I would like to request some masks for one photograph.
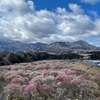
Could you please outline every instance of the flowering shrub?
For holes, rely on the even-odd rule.
[[[72,79],[72,78],[68,76],[66,76],[66,78],[65,76],[61,82],[61,85],[67,85],[72,83],[70,83]]]
[[[68,69],[67,74],[76,74],[76,70],[70,69]]]
[[[18,98],[23,96],[23,87],[20,85],[19,84],[13,84],[12,83],[7,85],[6,87],[4,88],[4,92],[10,95],[8,95],[8,100],[12,100],[13,98]],[[10,99],[9,98],[10,98]],[[12,98],[12,99],[11,98]]]
[[[68,66],[59,61],[53,61],[49,60],[51,61],[40,61],[28,63],[22,63],[18,65],[11,66],[6,68],[6,66],[3,68],[7,70],[5,71],[4,69],[2,72],[3,74],[1,75],[4,75],[4,79],[9,81],[9,84],[4,88],[5,92],[6,92],[13,98],[18,96],[19,97],[23,97],[24,99],[25,100],[64,100],[62,99],[67,100],[69,99],[74,100],[77,98],[80,98],[77,100],[81,100],[83,98],[88,99],[86,98],[91,99],[95,92],[98,91],[98,85],[100,85],[96,82],[99,81],[100,78],[98,74],[93,77],[93,78],[90,76],[84,71],[78,69],[74,69],[67,67]],[[6,72],[5,75],[3,72]]]
[[[94,77],[95,80],[100,82],[100,73],[97,73]]]
[[[25,83],[23,79],[19,78],[15,78],[11,80],[10,83],[16,83],[22,85]]]
[[[46,98],[50,96],[54,91],[54,89],[48,85],[46,84],[41,84],[39,85],[38,85],[37,89],[39,93],[39,95],[43,96],[44,99],[46,96]]]
[[[31,95],[32,97],[32,93],[33,95],[36,91],[36,88],[34,84],[31,84],[27,85],[24,89],[24,94],[27,95]]]

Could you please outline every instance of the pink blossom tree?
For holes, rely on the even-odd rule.
[[[94,79],[99,86],[100,86],[100,74],[98,72],[94,77]]]
[[[8,95],[8,100],[12,100],[16,98],[23,98],[23,87],[21,85],[17,84],[8,84],[4,89],[4,93],[7,93]]]
[[[71,81],[73,91],[75,92],[73,93],[77,93],[79,97],[80,96],[82,98],[88,99],[86,98],[91,98],[91,95],[92,97],[94,93],[98,90],[98,86],[94,81],[80,78],[80,77],[77,78]]]
[[[74,74],[76,74],[76,70],[72,69],[68,69],[67,71],[67,75]]]
[[[22,85],[25,84],[24,80],[21,78],[15,78],[11,80],[10,83],[14,83]]]
[[[9,94],[9,100],[12,100],[16,98],[19,100],[19,98],[23,97],[26,100],[68,100],[68,98],[74,100],[77,98],[80,100],[80,99],[84,99],[86,100],[91,99],[92,95],[98,90],[98,86],[100,82],[100,76],[99,72],[98,74],[91,77],[91,76],[84,71],[78,69],[74,69],[67,67],[67,65],[60,63],[62,62],[57,61],[53,61],[49,60],[51,61],[40,61],[32,63],[24,63],[17,65],[19,64],[12,66],[5,66],[3,70],[3,66],[2,69],[3,73],[0,74],[6,81],[7,79],[9,83],[4,89],[4,91],[8,93],[6,94]]]
[[[52,94],[54,93],[54,89],[48,85],[46,84],[38,84],[37,86],[38,96],[42,98],[43,100],[47,100],[53,97]]]
[[[32,96],[34,99],[36,91],[36,86],[34,84],[31,84],[27,85],[24,89],[24,95],[27,100],[32,100]]]

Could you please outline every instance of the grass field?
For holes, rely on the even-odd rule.
[[[78,64],[72,65],[70,66],[75,69],[80,69],[86,71],[90,74],[93,74],[100,73],[100,68],[96,67],[97,66],[91,67],[92,66],[85,64],[80,64],[82,63]]]

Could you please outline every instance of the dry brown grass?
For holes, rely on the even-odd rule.
[[[88,70],[88,73],[93,74],[100,73],[100,68],[99,68],[95,66],[95,67],[92,68]]]
[[[78,54],[85,57],[91,56],[89,55],[91,54],[86,54],[84,53],[82,54]]]
[[[97,73],[100,73],[100,68],[99,68],[95,66],[91,68],[89,67],[91,67],[91,66],[84,64],[83,64],[79,63],[81,64],[77,64],[70,66],[75,69],[80,69],[88,72],[88,73],[93,75]],[[89,68],[91,69],[87,69],[89,70],[86,69]]]
[[[72,68],[77,69],[85,70],[91,66],[84,64],[79,63],[81,64],[76,64],[71,66]]]

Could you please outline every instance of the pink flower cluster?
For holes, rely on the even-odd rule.
[[[35,93],[36,91],[36,86],[34,84],[31,84],[27,85],[24,89],[24,93],[26,94]]]
[[[11,68],[11,66],[6,68],[6,65],[5,68],[7,73],[4,74],[4,79],[8,81],[10,81],[8,85],[7,87],[6,85],[6,89],[9,90],[8,93],[10,96],[12,92],[13,94],[14,92],[14,97],[19,95],[15,95],[20,93],[18,93],[19,90],[20,92],[21,96],[25,96],[23,97],[28,99],[26,100],[42,100],[40,99],[47,100],[60,100],[61,97],[65,98],[63,99],[68,99],[70,96],[70,99],[73,98],[75,99],[77,97],[81,98],[80,95],[85,98],[83,94],[85,93],[86,98],[89,98],[90,94],[97,90],[98,89],[98,85],[93,80],[86,72],[81,70],[75,69],[70,68],[66,65],[59,61],[54,61],[48,60],[50,61],[40,61],[29,63],[24,63],[16,65],[15,66]],[[18,88],[16,92],[16,85],[18,87],[19,85],[20,89],[19,89]],[[98,78],[99,75],[98,75],[94,77],[97,78]],[[86,89],[85,87],[86,85]],[[94,89],[91,89],[92,88]],[[88,92],[85,92],[86,91]]]
[[[14,83],[21,84],[21,85],[25,84],[24,80],[20,78],[15,78],[11,80],[10,83]]]

